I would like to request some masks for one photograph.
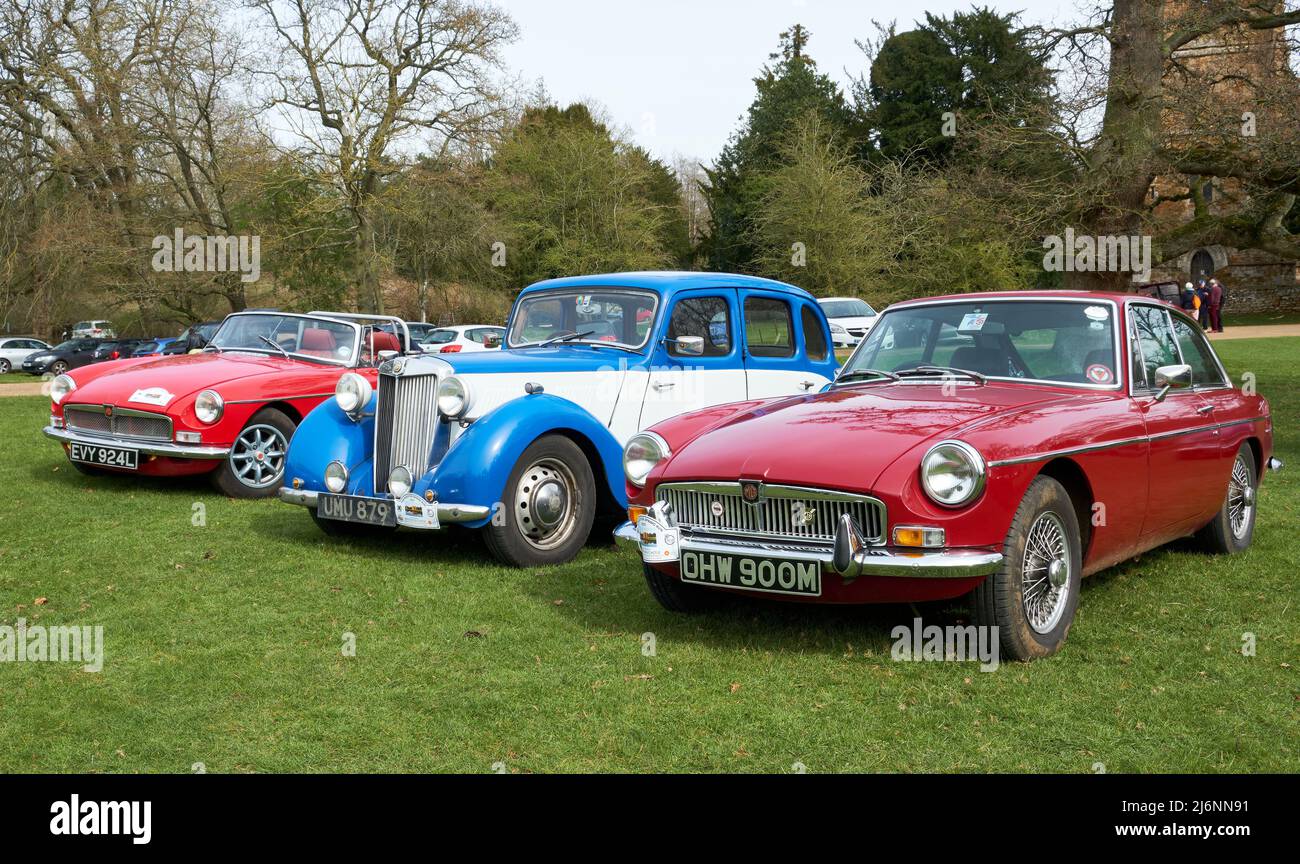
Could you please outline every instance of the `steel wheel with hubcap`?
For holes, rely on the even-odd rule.
[[[517,566],[534,566],[565,563],[575,557],[589,536],[594,516],[596,497],[593,473],[584,452],[568,437],[553,434],[542,437],[529,446],[519,458],[506,483],[504,505],[484,530],[487,545],[499,560]]]
[[[1257,510],[1258,483],[1254,453],[1249,444],[1243,443],[1239,448],[1230,471],[1226,492],[1220,510],[1211,521],[1197,533],[1197,537],[1208,551],[1221,554],[1236,554],[1248,548],[1252,540]]]
[[[1078,518],[1068,491],[1053,477],[1040,476],[1029,486],[1017,510],[1003,548],[1004,560],[1001,569],[988,577],[970,595],[975,625],[996,627],[1002,653],[1006,658],[1022,661],[1048,656],[1060,649],[1073,622],[1079,598],[1082,564],[1082,544]]]
[[[219,490],[232,497],[256,498],[276,495],[282,481],[288,445],[296,425],[286,414],[273,408],[267,408],[257,413],[239,433],[227,457],[213,476],[215,484]]]
[[[8,374],[11,370],[11,365],[9,359],[0,358],[0,374]]]

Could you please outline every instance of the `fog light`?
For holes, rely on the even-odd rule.
[[[196,432],[178,431],[175,436],[177,443],[184,443],[197,444],[201,442],[201,433]]]
[[[399,498],[409,493],[411,489],[412,481],[412,475],[410,471],[403,466],[398,466],[392,469],[388,478],[388,488],[390,493],[395,497]]]
[[[433,503],[437,497],[435,492],[431,489],[427,489],[424,495],[425,500],[429,503]]]
[[[896,526],[893,530],[893,543],[897,546],[930,548],[941,547],[945,546],[945,532],[943,528],[916,526]]]
[[[345,466],[341,462],[335,461],[331,461],[327,466],[324,473],[324,482],[327,490],[333,493],[340,493],[346,488],[348,477],[348,472]]]

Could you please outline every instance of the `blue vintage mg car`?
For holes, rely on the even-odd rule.
[[[391,356],[380,367],[376,393],[362,375],[344,374],[333,399],[325,401],[302,421],[290,444],[280,498],[308,508],[323,531],[337,533],[404,527],[435,531],[451,522],[485,531],[488,548],[502,561],[519,567],[561,563],[573,558],[588,538],[595,518],[618,518],[628,501],[625,470],[638,471],[636,458],[625,467],[623,446],[636,432],[674,415],[719,404],[818,391],[831,380],[837,366],[825,314],[807,291],[776,281],[730,274],[648,272],[599,275],[543,281],[523,290],[513,306],[502,350],[472,354]]]

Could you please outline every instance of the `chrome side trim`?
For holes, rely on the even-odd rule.
[[[146,454],[178,458],[201,459],[223,459],[230,453],[230,447],[210,447],[146,441],[109,436],[78,435],[73,431],[46,426],[42,431],[48,437],[63,443],[78,443],[94,446],[109,446],[135,450]]]
[[[1256,417],[1199,426],[1189,429],[1178,430],[1149,436],[1139,436],[1095,444],[1057,450],[989,462],[989,467],[997,467],[1035,462],[1060,456],[1097,451],[1132,445],[1139,443],[1163,440],[1184,435],[1216,430],[1266,420],[1262,415]]]
[[[278,401],[289,401],[312,398],[325,398],[335,396],[335,391],[331,391],[327,393],[295,394],[291,395],[263,397],[255,399],[235,400],[231,400],[224,403],[228,405],[245,404],[266,403]]]

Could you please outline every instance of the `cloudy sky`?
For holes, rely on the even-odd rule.
[[[899,30],[907,30],[929,10],[940,15],[971,8],[972,3],[943,0],[626,0],[496,0],[516,20],[521,30],[520,40],[506,50],[505,59],[512,71],[528,81],[542,81],[552,98],[561,104],[590,99],[606,107],[613,124],[626,128],[637,142],[665,161],[678,154],[709,162],[716,156],[755,95],[752,80],[777,45],[778,34],[798,21],[812,32],[809,55],[847,90],[848,80],[863,71],[864,59],[853,40],[871,38],[876,32],[872,21],[897,22]],[[1075,0],[979,0],[1001,11],[1023,11],[1023,20],[1032,23],[1064,23],[1080,19]]]

